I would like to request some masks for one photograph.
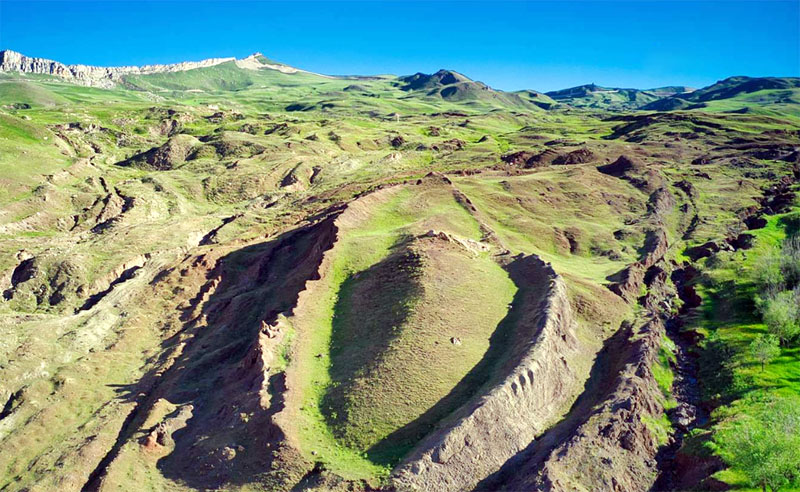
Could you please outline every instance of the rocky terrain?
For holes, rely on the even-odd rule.
[[[758,373],[746,347],[766,325],[756,317],[749,271],[797,228],[800,163],[800,82],[796,79],[731,77],[706,88],[612,89],[591,85],[547,93],[499,91],[452,70],[401,76],[328,77],[284,65],[260,55],[158,66],[109,68],[66,64],[0,51],[0,291],[0,490],[81,490],[451,490],[721,490],[749,485],[718,436],[757,395],[797,395],[800,351],[784,344],[773,368]]]
[[[232,62],[238,67],[251,70],[268,69],[276,70],[286,73],[294,73],[298,70],[285,65],[273,63],[258,52],[243,59],[237,59],[233,57],[208,59],[194,62],[183,62],[174,64],[112,67],[102,67],[83,65],[66,65],[55,61],[39,58],[26,56],[10,50],[2,50],[0,54],[0,71],[32,74],[51,75],[76,84],[93,87],[111,88],[125,83],[125,77],[129,76],[176,72],[181,72],[201,68],[212,67],[223,63]]]

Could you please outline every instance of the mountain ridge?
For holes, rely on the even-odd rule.
[[[66,64],[53,60],[37,57],[30,57],[12,50],[7,49],[0,51],[0,72],[16,72],[57,76],[80,85],[105,88],[112,88],[127,75],[146,75],[162,73],[187,71],[193,69],[210,67],[233,61],[239,68],[252,69],[268,68],[286,73],[294,73],[300,70],[293,67],[272,61],[257,51],[245,58],[239,59],[232,57],[209,58],[197,61],[187,61],[170,64],[156,64],[107,67],[78,64]]]
[[[686,86],[668,86],[646,89],[607,87],[593,83],[547,92],[533,90],[509,91],[498,90],[454,70],[442,69],[430,74],[358,76],[352,75],[325,75],[301,69],[272,60],[257,52],[243,58],[225,57],[175,63],[134,66],[103,67],[79,64],[67,64],[43,58],[27,56],[12,50],[0,50],[0,73],[14,73],[50,75],[78,85],[108,89],[122,86],[145,91],[190,90],[209,88],[232,90],[259,84],[273,84],[256,74],[264,70],[290,75],[304,74],[338,80],[387,80],[391,86],[415,98],[467,104],[477,103],[528,110],[552,109],[561,105],[586,110],[628,111],[633,110],[658,111],[702,109],[717,101],[726,100],[739,105],[730,109],[744,111],[777,103],[781,104],[798,100],[792,93],[800,90],[800,77],[755,77],[739,76],[729,77],[703,88],[696,89]],[[771,93],[766,96],[740,102],[741,97],[763,90]],[[181,75],[197,69],[214,70],[195,77]]]

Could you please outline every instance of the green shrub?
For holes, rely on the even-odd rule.
[[[781,258],[780,249],[774,248],[758,258],[753,268],[753,280],[761,292],[772,292],[782,290],[784,285],[784,277],[781,265]]]
[[[783,276],[783,282],[787,289],[793,289],[800,286],[800,236],[794,236],[784,242],[781,251],[780,259],[781,266],[780,266]]]
[[[789,214],[788,214],[780,219],[779,222],[785,229],[789,236],[794,236],[800,234],[800,212],[794,212]]]
[[[798,306],[798,292],[792,291],[783,291],[776,294],[764,302],[761,308],[764,322],[771,334],[775,335],[781,342],[786,343],[794,339],[800,332],[800,306]]]

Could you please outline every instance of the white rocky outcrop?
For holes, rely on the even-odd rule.
[[[162,65],[158,64],[139,66],[104,67],[84,65],[67,65],[56,61],[40,58],[26,56],[11,50],[2,50],[0,54],[0,72],[15,72],[51,75],[56,76],[77,84],[94,87],[109,88],[114,87],[125,75],[145,75],[158,73],[188,71],[193,69],[209,67],[232,61],[240,68],[253,70],[268,69],[277,70],[283,73],[295,73],[299,70],[289,66],[265,62],[266,58],[258,52],[243,59],[237,59],[233,57],[217,58],[212,58],[194,62],[185,62]]]

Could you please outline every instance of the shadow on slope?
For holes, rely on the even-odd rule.
[[[273,323],[281,313],[291,311],[307,281],[316,279],[323,253],[335,243],[336,231],[332,216],[315,225],[291,232],[267,243],[246,248],[223,258],[219,286],[205,304],[201,316],[207,317],[207,326],[198,332],[192,345],[176,363],[167,399],[174,403],[191,403],[195,409],[186,427],[174,433],[175,450],[157,463],[165,476],[198,488],[214,488],[226,483],[242,483],[273,480],[268,476],[276,459],[285,465],[278,452],[282,448],[283,434],[270,418],[283,408],[281,394],[285,390],[280,373],[262,365],[259,338],[264,322]],[[290,476],[293,466],[298,474],[304,473],[302,459],[295,455],[282,473]],[[267,408],[262,401],[265,383],[271,396]]]
[[[114,444],[92,473],[83,490],[102,489],[116,458],[121,457],[126,444],[161,456],[156,465],[164,477],[188,487],[205,490],[232,484],[260,483],[269,487],[289,481],[294,484],[312,467],[284,443],[284,434],[271,418],[283,408],[281,395],[285,388],[282,371],[266,366],[262,346],[265,330],[283,314],[292,310],[307,281],[316,278],[324,252],[332,247],[337,235],[333,215],[315,224],[294,230],[267,242],[243,248],[214,261],[211,254],[187,257],[181,265],[166,274],[158,273],[151,283],[181,289],[194,285],[203,285],[181,315],[183,328],[163,343],[164,349],[154,367],[136,384],[121,388],[122,398],[135,402],[136,406],[126,418]],[[164,405],[177,408],[152,426],[145,427]]]

